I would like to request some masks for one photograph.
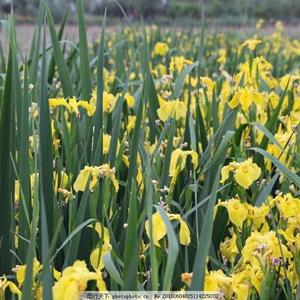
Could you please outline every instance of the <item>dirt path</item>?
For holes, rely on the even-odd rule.
[[[16,29],[18,42],[22,50],[25,55],[29,50],[33,35],[34,30],[34,26],[30,24],[24,24],[22,25],[17,25]],[[221,32],[231,31],[236,32],[242,34],[244,33],[249,36],[256,29],[247,27],[240,27],[225,26],[221,27],[209,27],[209,30]],[[76,25],[67,25],[65,29],[65,33],[64,38],[73,41],[78,41],[78,29]],[[100,31],[100,26],[93,26],[95,25],[87,27],[87,34],[89,42],[90,42],[99,35]],[[285,27],[286,33],[295,36],[296,38],[300,38],[300,22],[299,25],[286,25]],[[0,41],[5,50],[5,52],[7,48],[7,44],[6,35],[0,28]],[[274,26],[266,26],[263,31],[267,34],[274,30]],[[108,30],[113,30],[117,27],[112,27]],[[177,29],[180,30],[180,28]]]
[[[34,26],[29,24],[25,24],[23,25],[17,25],[16,30],[17,36],[17,40],[22,51],[26,54],[30,49],[34,31]],[[78,28],[74,25],[68,25],[65,29],[64,39],[66,39],[72,41],[78,41]],[[98,35],[99,37],[100,30],[101,28],[97,26],[91,26],[87,28],[87,34],[89,42],[92,42]],[[7,51],[7,40],[5,32],[2,30],[0,30],[0,41],[5,51]],[[49,42],[49,38],[48,36],[48,40]]]

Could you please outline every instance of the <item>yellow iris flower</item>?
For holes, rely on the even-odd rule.
[[[258,45],[262,43],[262,41],[257,39],[249,39],[245,41],[241,46],[242,47],[246,47],[251,50],[255,50],[255,49]]]
[[[223,66],[224,66],[227,60],[227,50],[224,48],[223,48],[219,50],[219,56],[218,61],[222,67]]]
[[[18,265],[12,270],[16,273],[16,278],[19,286],[20,288],[23,284],[25,279],[26,268],[26,265]],[[33,276],[34,278],[37,274],[42,268],[42,266],[39,261],[35,258],[34,257],[33,266]]]
[[[239,88],[236,92],[231,100],[228,104],[231,109],[236,108],[240,103],[243,111],[248,111],[250,106],[254,103],[259,106],[263,106],[264,102],[264,96],[260,93],[256,91],[246,88]]]
[[[114,186],[116,192],[118,192],[119,186],[118,182],[115,177],[115,170],[110,168],[111,167],[107,164],[103,164],[105,165],[91,167],[89,166],[85,166],[83,170],[81,170],[75,182],[74,183],[73,187],[76,192],[85,190],[87,184],[90,177],[91,175],[91,179],[89,187],[90,190],[93,191],[98,181],[99,177],[105,177],[111,180]]]
[[[14,283],[10,281],[4,276],[5,277],[0,278],[0,299],[5,299],[5,296],[7,288],[9,289],[11,293],[17,295],[21,300],[21,296],[22,294],[20,290]]]
[[[106,91],[104,91],[103,94],[103,112],[107,113],[111,113],[114,109],[116,105],[118,97]],[[97,102],[97,91],[93,89],[92,96],[90,103],[92,103],[96,108]]]
[[[111,137],[112,136],[108,134],[104,134],[103,137],[103,154],[108,154],[109,152]]]
[[[153,243],[155,246],[160,247],[159,241],[166,236],[167,233],[167,229],[165,224],[161,216],[161,215],[157,212],[152,215],[152,233]],[[180,244],[185,245],[189,245],[191,241],[190,232],[189,228],[187,224],[181,217],[179,214],[168,214],[167,212],[167,215],[170,220],[170,221],[175,220],[179,221],[180,224],[179,237]],[[145,223],[145,227],[146,233],[150,240],[150,226],[149,221],[148,219]]]
[[[189,65],[193,63],[191,60],[189,60],[182,56],[173,56],[171,59],[170,66],[169,68],[171,72],[178,71],[176,72],[181,72],[183,68],[187,65]]]
[[[212,271],[207,274],[205,278],[204,289],[204,291],[221,291],[224,293],[225,299],[231,299],[233,294],[231,286],[232,284],[232,278],[228,276],[225,275],[222,270],[218,270],[216,271]]]
[[[80,107],[84,108],[87,112],[88,116],[93,116],[96,110],[96,108],[94,104],[86,101],[82,101],[82,100],[79,101],[74,97],[66,99],[64,98],[53,98],[49,99],[49,108],[53,108],[61,106],[65,107],[69,112],[70,113],[75,113],[78,117],[79,113],[79,107]]]
[[[244,270],[230,276],[227,276],[221,269],[216,271],[211,271],[206,275],[205,280],[205,286],[204,291],[219,291],[223,293],[226,299],[247,300],[250,291],[248,270]]]
[[[251,184],[259,178],[261,173],[261,169],[257,166],[257,164],[252,162],[252,158],[250,158],[240,163],[236,162],[233,162],[226,166],[222,168],[221,173],[221,183],[224,183],[229,177],[229,173],[232,172],[234,173],[234,178],[236,182],[244,188],[247,189],[249,188]]]
[[[286,219],[288,219],[292,217],[297,217],[297,219],[300,215],[300,201],[298,198],[294,198],[289,192],[288,194],[282,195],[278,195],[274,200],[283,217]]]
[[[191,156],[192,162],[194,168],[197,168],[198,164],[198,155],[196,151],[190,150],[185,151],[181,149],[177,149],[172,152],[169,170],[169,176],[171,177],[175,176],[177,166],[178,166],[180,171],[181,171],[185,168],[187,156]],[[178,165],[179,163],[179,167]]]
[[[187,112],[187,108],[185,103],[179,100],[167,101],[164,100],[161,105],[157,112],[158,115],[160,120],[164,122],[168,120],[169,117],[171,117],[178,121],[178,120],[186,118],[185,117]]]
[[[103,281],[101,273],[91,272],[88,269],[84,261],[75,261],[73,265],[65,268],[60,279],[56,282],[53,288],[53,300],[59,300],[78,299],[81,292],[86,291],[88,281],[93,280],[103,284]],[[100,284],[97,284],[98,288],[99,288]]]
[[[92,266],[94,270],[99,271],[103,269],[104,267],[104,265],[103,258],[106,253],[111,252],[112,249],[110,244],[105,243],[105,244],[102,245],[102,247],[95,248],[92,252],[90,256],[90,261]]]
[[[274,231],[270,231],[266,233],[256,232],[252,232],[250,237],[246,241],[245,245],[241,253],[242,253],[243,263],[249,263],[252,265],[256,265],[260,266],[261,262],[256,258],[258,257],[252,254],[257,253],[261,258],[261,260],[265,260],[266,264],[270,259],[279,259],[283,258],[284,260],[292,258],[292,254],[288,249],[282,242],[280,246],[277,236]]]
[[[157,42],[154,47],[154,53],[155,55],[164,56],[168,53],[169,49],[169,48],[168,44],[161,42]]]
[[[133,108],[135,103],[135,100],[134,95],[133,97],[130,93],[126,93],[124,96],[124,98],[126,101],[129,108]]]
[[[222,206],[226,208],[228,213],[229,219],[230,221],[240,229],[241,229],[245,220],[247,219],[248,215],[249,204],[245,203],[241,203],[239,199],[232,198],[232,199],[223,202],[219,202],[216,207]]]
[[[231,238],[227,237],[224,242],[223,241],[220,245],[220,249],[222,256],[224,256],[227,260],[231,261],[234,260],[234,259],[238,253],[238,248],[236,243],[237,239],[237,237],[235,233],[231,232],[232,236]]]
[[[98,234],[99,237],[103,242],[102,246],[100,247],[95,248],[90,255],[90,261],[93,268],[96,272],[100,273],[101,271],[104,267],[104,263],[103,258],[106,253],[111,252],[112,248],[110,242],[110,237],[108,228],[107,228],[98,222],[94,225],[94,228]],[[91,227],[93,226],[88,226]]]

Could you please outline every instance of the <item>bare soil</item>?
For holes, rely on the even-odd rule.
[[[23,24],[21,25],[17,25],[16,29],[18,42],[23,53],[28,53],[31,43],[33,37],[34,27],[32,24]],[[224,32],[228,31],[235,32],[242,34],[250,35],[256,30],[252,27],[234,26],[224,26],[220,27],[209,28],[209,30],[220,32]],[[74,42],[78,41],[78,29],[76,25],[67,25],[65,29],[64,39],[70,40]],[[101,28],[98,26],[93,25],[87,27],[87,31],[88,41],[91,42],[99,35]],[[295,36],[295,38],[300,38],[300,21],[298,25],[285,25],[285,32],[290,35]],[[6,35],[4,31],[0,25],[0,41],[6,53],[7,50],[7,42]],[[266,26],[263,31],[264,33],[268,34],[274,30],[274,26]],[[113,31],[117,27],[110,27],[109,30]],[[179,26],[177,30],[182,30]],[[49,42],[49,36],[48,40]]]

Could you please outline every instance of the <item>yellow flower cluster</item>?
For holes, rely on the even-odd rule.
[[[49,107],[52,108],[63,106],[67,109],[69,113],[75,113],[77,117],[78,115],[79,117],[79,108],[81,107],[85,109],[89,117],[90,116],[94,115],[96,108],[94,105],[82,100],[78,101],[75,97],[67,99],[63,98],[53,98],[49,99]]]
[[[154,51],[155,55],[165,56],[169,51],[169,49],[168,44],[160,42],[158,42],[155,44]]]
[[[94,115],[96,111],[97,101],[97,94],[96,90],[94,90],[91,97],[90,101],[81,100],[77,100],[76,97],[66,98],[68,99],[62,98],[49,98],[49,107],[53,109],[57,107],[64,107],[69,113],[73,113],[77,116],[81,115],[80,114],[79,108],[83,108],[87,113],[88,116],[90,117]],[[106,113],[111,113],[114,109],[117,103],[118,97],[119,95],[115,96],[111,93],[104,91],[103,94],[103,111]],[[135,100],[133,96],[129,93],[124,94],[124,98],[130,108],[134,107]]]
[[[216,211],[219,207],[225,207],[228,213],[228,218],[233,226],[230,230],[230,235],[220,245],[220,252],[225,263],[230,265],[230,273],[225,274],[223,270],[213,271],[208,272],[205,281],[205,290],[210,291],[220,291],[224,294],[226,299],[231,299],[234,294],[237,299],[247,299],[256,293],[261,296],[266,288],[263,285],[266,279],[276,273],[279,278],[279,284],[284,286],[284,279],[287,276],[294,293],[299,283],[299,266],[300,235],[298,230],[300,222],[299,214],[300,210],[300,199],[294,197],[290,194],[281,194],[273,198],[268,198],[268,203],[258,207],[242,202],[237,198],[219,202],[216,207]],[[277,231],[269,229],[276,223]]]
[[[181,101],[177,100],[170,101],[166,101],[162,100],[161,102],[162,102],[160,107],[157,111],[160,120],[164,121],[164,122],[168,120],[168,118],[172,117],[176,119],[177,120],[184,119],[186,115],[187,109],[185,103]]]
[[[221,179],[221,183],[224,183],[229,177],[230,172],[233,172],[235,181],[244,188],[247,189],[251,186],[251,184],[259,178],[261,173],[261,169],[256,165],[258,164],[253,163],[251,158],[240,163],[236,162],[232,162],[228,165],[222,168],[221,173],[222,177]]]
[[[89,188],[92,192],[94,190],[99,179],[100,178],[108,178],[112,183],[116,192],[118,192],[119,186],[118,182],[115,177],[115,169],[113,168],[111,169],[108,164],[103,164],[105,165],[91,167],[89,166],[85,166],[83,170],[80,171],[78,176],[75,182],[74,183],[73,187],[76,192],[80,191],[84,191],[88,183],[89,182]],[[91,178],[90,183],[89,181]]]
[[[57,244],[63,243],[62,239],[75,233],[80,215],[93,224],[81,229],[87,242],[72,265],[62,267],[66,252],[61,251],[51,267],[54,285],[53,299],[77,299],[80,293],[88,288],[103,291],[126,286],[133,276],[135,289],[164,288],[163,278],[168,266],[168,254],[170,230],[179,246],[170,288],[186,290],[190,287],[194,276],[191,272],[197,250],[206,250],[199,242],[203,235],[208,234],[209,257],[201,257],[207,261],[203,285],[205,291],[220,291],[226,299],[250,300],[267,298],[265,293],[272,291],[271,299],[297,299],[300,289],[300,201],[299,197],[300,143],[299,137],[300,103],[300,40],[284,34],[282,23],[277,24],[274,33],[265,36],[259,32],[263,22],[258,22],[256,34],[246,40],[224,34],[207,34],[204,41],[205,49],[198,64],[200,36],[193,33],[175,32],[170,29],[146,28],[151,37],[148,48],[153,50],[146,58],[140,53],[132,31],[126,28],[119,34],[112,33],[105,43],[103,78],[103,115],[96,115],[99,110],[97,90],[92,86],[89,99],[81,99],[82,78],[78,78],[78,86],[73,97],[63,97],[60,85],[49,88],[49,94],[59,96],[49,99],[50,116],[49,151],[49,177],[54,177],[51,186],[54,224],[63,216],[64,220]],[[33,220],[31,211],[38,211],[44,170],[40,165],[40,148],[45,140],[38,132],[41,128],[38,103],[33,102],[29,104],[28,136],[24,140],[16,136],[16,150],[11,157],[13,167],[10,196],[14,201],[15,216],[11,231],[14,235],[13,250],[18,254],[23,252]],[[23,262],[0,278],[0,300],[10,293],[21,299],[27,267]],[[35,299],[42,299],[43,285],[41,279],[44,269],[36,258],[33,263],[33,292]],[[132,237],[136,237],[133,261],[134,277],[125,263],[128,259],[128,244],[133,243]],[[97,71],[93,60],[90,65],[91,85],[95,85]],[[99,41],[95,41],[89,55],[95,54]],[[82,213],[82,200],[85,195],[88,203]],[[209,223],[207,209],[215,208]],[[16,120],[27,115],[17,110]],[[158,204],[165,214],[153,210]],[[41,257],[41,250],[36,246],[37,257]],[[218,197],[212,199],[214,186]],[[60,82],[55,72],[54,82]],[[221,180],[216,170],[221,170]],[[52,266],[59,266],[61,273]],[[24,222],[28,232],[23,231]],[[25,177],[24,169],[29,169]],[[37,230],[39,239],[41,230]]]
[[[105,291],[104,284],[101,273],[98,273],[89,271],[84,261],[76,261],[72,266],[68,267],[63,271],[59,280],[55,284],[53,288],[53,299],[56,300],[78,299],[81,293],[86,290],[88,281],[93,280],[97,282],[97,286],[99,291]]]
[[[159,241],[163,239],[167,234],[167,228],[159,212],[157,212],[152,215],[151,219],[152,225],[152,234],[153,244],[158,247],[160,247]],[[179,214],[170,214],[168,213],[167,215],[170,221],[174,220],[179,221],[180,225],[179,236],[179,240],[182,245],[189,245],[191,241],[190,232],[189,228],[187,224],[181,217]],[[148,219],[145,223],[145,229],[148,237],[150,240],[151,235],[150,230],[150,223]]]

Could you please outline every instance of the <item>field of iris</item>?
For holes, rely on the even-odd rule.
[[[189,30],[144,26],[136,27],[129,24],[114,31],[106,31],[107,18],[99,28],[99,38],[88,44],[82,2],[77,0],[79,43],[64,40],[65,16],[58,33],[48,7],[41,2],[38,18],[29,53],[21,53],[17,42],[13,13],[2,25],[7,32],[8,54],[0,48],[0,299],[38,299],[75,300],[83,290],[106,291],[165,290],[220,291],[225,299],[300,299],[300,144],[299,133],[300,109],[300,40],[285,34],[282,23],[277,22],[272,34],[261,34],[262,23],[257,23],[257,31],[250,39],[239,35],[207,33],[203,24],[197,29]]]

